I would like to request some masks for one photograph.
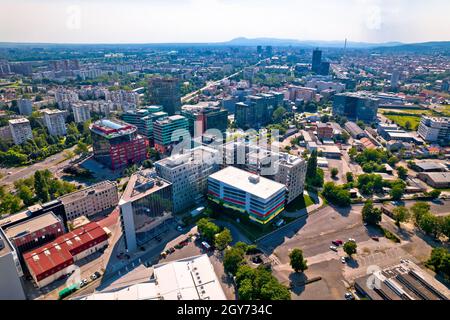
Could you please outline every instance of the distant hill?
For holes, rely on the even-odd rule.
[[[248,46],[258,46],[256,45],[267,46],[269,45],[274,46],[293,46],[309,48],[315,47],[328,48],[343,48],[345,41],[317,41],[315,40],[305,41],[293,39],[264,38],[251,38],[239,37],[226,42],[216,44],[221,45]],[[350,41],[346,43],[348,48],[366,48],[389,47],[401,45],[403,44],[399,42],[377,43],[355,42]]]
[[[445,52],[450,54],[450,41],[437,41],[433,42],[416,43],[408,44],[404,44],[392,47],[378,47],[374,49],[383,52],[391,52],[395,53],[402,52],[417,52],[421,53],[432,52]]]

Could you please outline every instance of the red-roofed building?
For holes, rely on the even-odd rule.
[[[60,236],[53,241],[43,246],[26,253],[22,256],[34,280],[39,287],[45,286],[65,275],[70,273],[73,269],[72,265],[77,261],[95,252],[108,245],[108,236],[104,229],[96,222],[91,223]]]

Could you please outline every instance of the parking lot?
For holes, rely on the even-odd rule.
[[[292,285],[292,299],[344,299],[345,292],[351,288],[353,280],[366,274],[371,267],[383,267],[398,264],[400,259],[408,259],[415,262],[421,262],[428,256],[431,248],[425,241],[418,237],[403,239],[400,244],[396,243],[383,237],[378,229],[363,225],[361,217],[362,205],[355,205],[350,209],[336,209],[332,207],[326,207],[306,218],[298,220],[261,239],[258,243],[260,247],[272,260],[274,275],[281,281],[287,285]],[[303,276],[303,281],[295,281],[296,276],[289,264],[289,252],[295,248],[300,248],[308,262],[308,267]],[[336,251],[331,250],[332,241],[337,240],[346,241],[350,238],[354,238],[358,244],[357,254],[350,258],[346,258],[345,264],[340,260],[347,256],[340,245]],[[303,285],[304,280],[316,278],[321,277],[318,281]],[[392,221],[388,220],[382,222],[391,225]],[[411,251],[411,247],[417,248]]]

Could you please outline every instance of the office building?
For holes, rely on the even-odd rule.
[[[65,119],[66,113],[66,111],[45,109],[46,110],[42,110],[42,111],[44,118],[44,123],[48,130],[50,135],[57,136],[65,136],[67,132],[66,129]]]
[[[274,110],[280,105],[280,96],[273,94],[259,94],[257,95],[252,95],[246,96],[244,101],[236,103],[235,108],[235,120],[238,127],[242,129],[247,129],[252,128],[257,129],[261,127],[266,125],[271,122]]]
[[[117,120],[111,120],[103,119],[92,124],[90,129],[93,142],[94,158],[98,161],[106,165],[113,170],[119,170],[131,165],[147,159],[147,152],[148,140],[137,133],[137,127]]]
[[[129,251],[133,251],[165,233],[174,226],[175,221],[172,215],[173,210],[172,199],[172,184],[156,175],[154,171],[148,170],[135,173],[131,176],[126,188],[120,200],[120,215],[122,231],[124,236],[126,246]]]
[[[122,120],[137,127],[138,133],[143,136],[149,140],[153,141],[153,122],[158,119],[166,117],[167,113],[163,112],[162,106],[148,106],[135,110],[129,110],[122,115]]]
[[[62,203],[64,207],[67,219],[67,220],[71,221],[81,216],[85,216],[89,217],[96,214],[117,206],[119,200],[118,197],[117,183],[106,180],[88,187],[60,197],[58,198]]]
[[[173,209],[175,214],[194,205],[197,201],[201,200],[207,191],[207,180],[208,176],[217,171],[221,162],[219,151],[205,146],[201,146],[190,150],[183,151],[184,153],[175,155],[156,162],[155,167],[157,175],[172,183]]]
[[[394,90],[398,89],[398,84],[400,77],[400,71],[398,70],[394,70],[391,75],[390,84],[391,89]]]
[[[90,111],[90,106],[89,104],[81,103],[82,104],[78,103],[72,106],[72,110],[74,115],[74,119],[76,123],[83,123],[87,121],[91,118]]]
[[[446,142],[450,141],[450,118],[446,117],[437,118],[437,117],[422,116],[420,124],[418,128],[418,133],[425,141],[432,142]]]
[[[35,283],[41,288],[46,286],[63,276],[71,273],[74,269],[74,263],[104,248],[108,245],[108,236],[104,229],[96,222],[92,222],[88,224],[60,236],[53,241],[26,253],[23,256],[26,265]]]
[[[228,119],[228,111],[218,106],[214,106],[208,103],[200,103],[196,105],[184,105],[182,108],[181,114],[187,118],[189,122],[189,131],[194,138],[194,134],[201,135],[206,131],[210,129],[216,129],[220,131],[224,135],[227,129]],[[225,136],[222,138],[225,139]]]
[[[150,103],[157,105],[161,105],[164,109],[169,115],[179,114],[181,110],[181,96],[180,92],[179,83],[177,79],[169,78],[164,78],[156,77],[154,78],[150,78],[148,84],[148,92]]]
[[[349,93],[336,94],[334,97],[333,108],[333,115],[336,116],[346,117],[347,119],[352,121],[361,120],[365,122],[372,122],[376,121],[377,117],[377,113],[379,104],[379,99],[374,98],[368,94],[357,92],[359,93]]]
[[[17,101],[17,105],[19,109],[19,113],[22,115],[30,116],[32,113],[32,101],[28,99],[20,99]]]
[[[51,211],[41,215],[36,216],[8,227],[4,228],[4,231],[7,236],[14,245],[20,255],[21,254],[38,247],[53,240],[59,236],[65,233],[65,229],[62,220]]]
[[[23,274],[16,250],[0,227],[0,296],[0,300],[25,300],[26,298],[24,290],[22,285],[21,278]]]
[[[153,129],[154,147],[158,152],[165,153],[170,150],[173,145],[183,140],[190,140],[189,127],[189,123],[187,118],[183,116],[179,115],[170,116],[156,120],[153,124]]]
[[[153,266],[154,271],[153,278],[148,281],[131,285],[117,290],[109,290],[98,292],[85,296],[73,299],[76,300],[177,300],[226,300],[226,297],[212,264],[207,254],[203,254]]]
[[[284,210],[286,188],[285,185],[231,166],[229,166],[209,176],[208,181],[208,194],[211,200],[221,203],[225,206],[241,212],[248,215],[248,218],[260,224],[265,224],[269,222]]]
[[[313,50],[312,63],[312,71],[315,73],[319,74],[321,70],[322,58],[322,51],[318,49],[314,49],[316,50]]]
[[[14,144],[19,145],[31,139],[33,139],[33,136],[31,126],[29,120],[25,118],[21,118],[19,119],[13,119],[8,121],[10,130],[13,140]]]

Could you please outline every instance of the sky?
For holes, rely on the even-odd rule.
[[[342,40],[346,38],[350,41],[367,42],[382,42],[399,41],[407,43],[450,40],[450,0],[444,0],[186,0],[0,0],[0,42],[90,43],[167,43],[218,42],[227,41],[237,37],[246,37],[250,38],[265,37],[305,40]]]

